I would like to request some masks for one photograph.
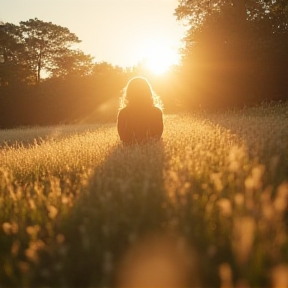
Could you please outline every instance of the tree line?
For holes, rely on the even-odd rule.
[[[171,96],[175,91],[172,80],[168,86],[163,77],[154,77],[139,64],[134,67],[124,68],[112,65],[106,62],[94,63],[92,55],[87,55],[77,48],[77,44],[81,42],[78,37],[66,28],[34,18],[27,21],[23,21],[18,25],[8,23],[0,26],[0,128],[8,128],[21,126],[44,125],[52,125],[62,123],[93,122],[98,121],[116,121],[120,97],[127,82],[133,77],[139,75],[147,77],[155,89],[157,93],[164,97],[163,101],[167,111],[174,106],[174,100]],[[171,72],[164,77],[171,79],[176,76]]]
[[[81,42],[77,36],[66,28],[34,18],[27,21],[23,21],[18,25],[7,23],[0,27],[0,128],[6,128],[24,125],[51,125],[61,123],[70,123],[90,118],[91,121],[99,121],[103,115],[96,109],[103,103],[111,98],[118,99],[120,91],[134,73],[132,69],[124,69],[106,62],[94,63],[92,55],[87,55],[77,48],[77,44]],[[111,120],[115,116],[117,108],[114,104],[114,111],[108,111],[106,117]]]
[[[138,75],[146,76],[157,93],[161,96],[166,111],[182,108],[193,110],[201,108],[214,109],[257,104],[263,101],[286,101],[288,96],[288,1],[281,0],[180,0],[175,12],[178,21],[184,21],[188,27],[186,36],[183,40],[185,45],[181,51],[182,57],[181,63],[164,76],[153,77],[140,65],[125,69],[105,62],[95,63],[92,56],[86,54],[76,47],[80,39],[66,28],[36,18],[20,22],[18,26],[10,23],[0,26],[0,128],[14,127],[21,125],[47,125],[83,121],[116,120],[118,100],[123,88],[131,77]]]

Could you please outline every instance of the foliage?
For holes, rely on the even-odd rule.
[[[79,50],[75,51],[66,49],[65,55],[62,55],[55,57],[55,63],[56,63],[55,67],[50,70],[54,78],[55,77],[60,77],[64,78],[68,76],[81,77],[85,76],[90,75],[92,74],[93,62],[92,63],[93,58],[92,56],[84,54],[83,52]]]
[[[197,1],[181,1],[175,12],[179,20],[187,17],[190,22],[190,27],[185,38],[186,47],[183,51],[182,83],[186,90],[186,100],[193,107],[203,106],[207,107],[223,107],[250,104],[271,100],[287,100],[287,91],[288,64],[286,54],[288,47],[288,6],[287,1],[239,1],[237,5],[231,1],[211,1],[210,6],[204,4],[200,7]],[[197,13],[204,15],[200,25],[193,24]]]
[[[231,14],[239,21],[243,23],[246,20],[252,21],[256,19],[261,19],[266,18],[273,19],[278,21],[278,25],[274,25],[274,30],[287,30],[287,15],[288,3],[284,0],[274,1],[276,0],[207,0],[203,1],[199,0],[179,0],[179,4],[175,11],[175,15],[177,16],[177,20],[187,20],[187,24],[190,26],[191,30],[199,28],[205,21],[208,18],[216,12],[220,13],[223,8],[231,7]]]
[[[76,35],[72,33],[66,28],[47,22],[41,21],[36,18],[26,21],[21,21],[19,29],[19,40],[25,43],[26,60],[31,70],[34,71],[36,78],[36,82],[39,82],[41,78],[40,75],[42,69],[46,69],[47,72],[51,71],[55,65],[55,58],[60,58],[66,55],[67,51],[71,45],[81,42]],[[59,61],[57,64],[59,65]]]
[[[171,233],[176,235],[178,245],[183,250],[185,241],[193,251],[198,270],[189,270],[189,275],[199,279],[203,287],[241,287],[279,287],[279,281],[287,279],[287,234],[287,209],[288,199],[287,158],[287,105],[278,104],[222,113],[166,116],[163,142],[149,143],[145,145],[122,146],[117,136],[115,125],[61,126],[1,131],[0,216],[0,280],[1,286],[50,287],[106,287],[117,284],[113,280],[123,256],[146,235]],[[146,256],[154,252],[150,245],[151,251],[145,250]],[[190,281],[186,286],[193,287]]]
[[[252,1],[250,0],[208,0],[203,1],[199,0],[179,0],[179,4],[175,11],[175,15],[177,16],[177,20],[182,20],[186,19],[189,26],[190,26],[191,30],[196,29],[204,23],[206,18],[208,18],[216,12],[220,12],[223,7],[228,6],[233,7],[233,16],[239,19],[246,18],[246,10],[247,8],[250,14],[255,8],[259,8],[259,3],[264,2],[261,0]]]
[[[3,46],[7,51],[7,60],[3,68],[9,72],[26,70],[30,75],[20,74],[21,81],[30,84],[39,83],[44,73],[49,76],[64,76],[68,74],[78,75],[82,76],[90,73],[92,66],[92,57],[89,55],[85,55],[82,51],[75,49],[75,45],[81,42],[75,34],[69,31],[69,29],[54,24],[50,22],[45,22],[36,18],[25,21],[21,21],[19,26],[7,23],[5,25],[5,29],[1,32],[3,36],[0,40]],[[7,66],[13,66],[13,68]]]
[[[0,64],[0,68],[1,86],[14,85],[17,83],[25,82],[30,83],[30,81],[33,76],[32,72],[27,65],[22,56],[24,52],[25,48],[23,44],[18,41],[15,36],[18,32],[18,26],[13,24],[7,23],[1,27],[0,32],[0,45],[1,49],[4,53],[4,62]]]

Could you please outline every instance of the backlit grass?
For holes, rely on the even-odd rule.
[[[114,280],[121,260],[130,247],[148,235],[171,235],[193,252],[195,267],[189,272],[200,286],[226,287],[232,283],[238,287],[245,284],[249,287],[280,286],[279,281],[287,281],[288,267],[287,223],[288,177],[288,106],[283,104],[222,113],[191,115],[169,115],[165,117],[165,128],[162,141],[148,143],[144,145],[124,146],[119,141],[115,125],[65,126],[0,131],[0,286],[29,287],[105,287],[118,284]]]

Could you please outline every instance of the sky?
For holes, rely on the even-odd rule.
[[[176,21],[176,17],[173,14],[178,4],[178,0],[0,0],[0,19],[5,23],[13,23],[18,25],[20,21],[25,21],[36,18],[43,21],[66,27],[77,36],[82,41],[79,47],[84,53],[92,55],[95,62],[100,62],[105,61],[113,65],[117,65],[123,67],[131,67],[144,60],[150,61],[152,65],[157,61],[176,63],[179,57],[177,59],[177,53],[185,33],[185,26],[180,22]]]

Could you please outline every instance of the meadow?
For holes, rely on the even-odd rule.
[[[143,280],[135,276],[140,263],[149,262],[149,254],[158,254],[157,245],[175,253],[169,258],[184,274],[180,287],[288,287],[288,281],[288,123],[288,104],[277,104],[224,112],[166,115],[164,120],[165,130],[161,141],[131,146],[123,146],[118,138],[115,123],[105,124],[23,128],[0,131],[0,287],[116,287]],[[143,250],[136,248],[139,242]],[[143,242],[149,243],[145,249]],[[144,285],[140,281],[138,287]]]

